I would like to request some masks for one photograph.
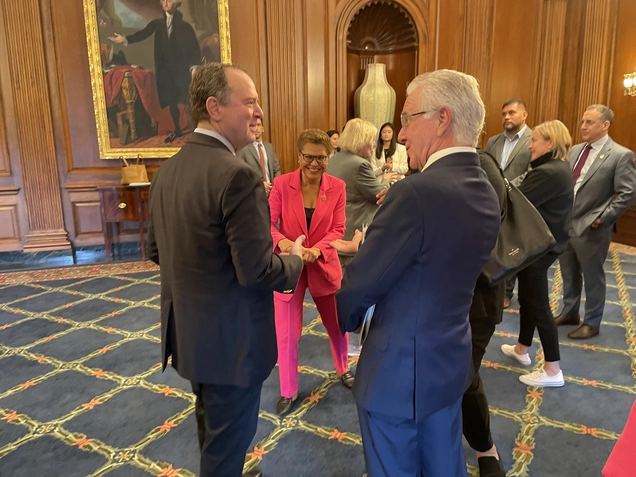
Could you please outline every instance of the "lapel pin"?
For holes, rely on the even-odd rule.
[[[326,201],[326,196],[324,195],[321,197],[323,201]]]
[[[601,160],[602,159],[605,157],[605,154],[603,154],[599,156]]]

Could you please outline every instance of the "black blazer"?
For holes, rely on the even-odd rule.
[[[277,360],[277,353],[273,306],[273,290],[291,292],[296,285],[303,264],[298,256],[281,257],[273,253],[268,204],[260,177],[242,161],[237,159],[218,139],[194,132],[181,150],[162,165],[154,176],[150,191],[150,218],[148,236],[149,257],[161,266],[161,318],[162,362],[165,370],[168,357],[172,354],[172,364],[182,377],[198,383],[249,386],[266,380]]]
[[[545,221],[558,244],[562,246],[569,240],[569,230],[572,214],[574,195],[572,173],[569,162],[552,158],[554,153],[550,152],[530,162],[530,170],[518,188],[537,209]]]
[[[495,325],[501,323],[503,316],[503,305],[505,294],[505,282],[503,281],[494,284],[490,284],[489,280],[481,273],[476,284],[469,314],[469,318],[470,322],[488,322]],[[503,215],[507,193],[503,174],[495,158],[487,152],[479,151],[480,166],[486,173],[488,180],[494,189],[497,195],[501,215]]]

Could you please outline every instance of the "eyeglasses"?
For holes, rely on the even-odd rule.
[[[313,162],[315,159],[318,163],[322,164],[328,160],[328,156],[324,155],[315,156],[313,155],[305,154],[301,152],[301,155],[304,161],[309,164]]]
[[[404,112],[400,115],[401,123],[403,129],[406,129],[412,120],[414,116],[422,115],[430,113],[437,111],[437,109],[433,109],[428,111],[423,111],[411,114],[409,113]]]

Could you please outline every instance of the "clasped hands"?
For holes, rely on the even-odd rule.
[[[304,241],[305,237],[302,235],[294,242],[287,239],[282,239],[278,242],[278,246],[282,253],[287,253],[294,254],[294,246],[297,245],[299,246],[297,255],[301,256],[304,264],[308,263],[312,263],[316,261],[322,254],[321,250],[317,247],[306,248],[299,244]]]

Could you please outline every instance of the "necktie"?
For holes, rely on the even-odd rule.
[[[263,150],[263,147],[261,143],[258,143],[258,148],[260,164],[262,169],[263,179],[263,181],[265,181],[269,182],[268,179],[265,162],[265,158]]]
[[[575,166],[573,173],[573,180],[575,184],[579,177],[587,159],[592,148],[591,145],[588,144],[582,154]]]

